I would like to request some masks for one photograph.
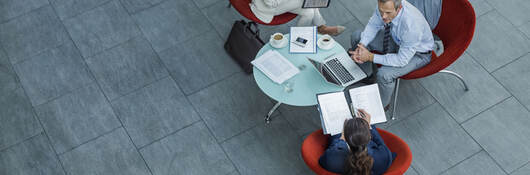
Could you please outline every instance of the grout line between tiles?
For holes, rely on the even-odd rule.
[[[187,101],[193,109],[197,114],[202,122],[203,122],[205,127],[207,128],[210,135],[212,137],[216,140],[217,144],[223,152],[228,160],[229,160],[234,168],[238,174],[241,174],[240,171],[233,160],[229,156],[224,148],[221,144],[216,136],[214,135],[212,130],[204,120],[202,116],[198,111],[193,103],[192,104],[188,97],[195,93],[208,88],[209,87],[221,81],[225,80],[230,77],[235,76],[239,71],[237,72],[236,72],[226,76],[226,77],[222,78],[218,81],[213,82],[210,84],[196,91],[189,94],[186,94],[182,88],[180,88],[179,83],[177,83],[171,74],[172,73],[169,73],[174,82],[179,86],[179,88],[184,95]],[[212,28],[213,29],[204,32],[204,33],[208,32],[212,30],[216,32],[219,38],[223,41],[223,37],[220,34],[215,28],[213,24],[205,14],[197,5],[195,2],[192,2],[197,9],[198,9],[200,14],[206,19]],[[212,5],[216,4],[217,3],[212,3]],[[190,38],[194,38],[196,36],[194,36]],[[168,69],[167,66],[166,69]],[[196,35],[199,36],[201,35]],[[166,67],[165,63],[164,64]]]
[[[60,156],[61,156],[78,148],[88,143],[98,139],[101,137],[103,137],[115,131],[120,128],[122,128],[122,126],[117,126],[119,127],[116,127],[95,137],[86,141],[83,142],[78,145],[75,146],[65,150],[64,152],[60,153],[57,154]]]
[[[191,92],[188,94],[184,93],[184,94],[186,97],[191,96],[197,93],[214,85],[215,85],[220,82],[228,79],[234,76],[239,73],[243,73],[240,71],[239,72],[235,72],[231,74],[230,74],[223,78],[213,82],[202,88]]]
[[[432,95],[430,91],[427,91],[430,95],[434,97],[438,104],[440,104],[440,106],[448,115],[449,113],[450,118],[454,120],[452,121],[455,121],[458,127],[462,129],[477,145],[478,146],[488,154],[488,156],[490,156],[497,165],[498,166],[499,166],[502,171],[507,174],[505,170],[500,165],[487,151],[466,129],[462,126],[462,124],[457,121],[448,111],[439,101],[436,97]],[[507,98],[500,101],[503,101],[505,100],[510,97],[507,97]],[[493,105],[489,107],[496,106],[494,105]],[[422,83],[419,84],[422,86],[424,86],[420,84]],[[486,110],[481,111],[482,112]]]
[[[196,120],[198,121],[195,121],[176,130],[165,135],[160,138],[153,140],[153,141],[146,144],[142,146],[138,147],[138,150],[141,150],[157,142],[175,134],[196,124],[197,123],[201,122],[201,120]]]
[[[7,147],[5,147],[1,149],[0,148],[0,153],[5,151],[9,149],[19,145],[19,144],[23,144],[22,143],[32,139],[33,138],[34,138],[41,134],[44,134],[44,131],[39,131],[41,132],[37,132],[35,135],[29,136],[29,137],[22,140],[6,146]],[[36,118],[35,120],[37,120]],[[40,123],[39,124],[40,126]]]
[[[487,73],[492,74],[501,69],[521,59],[529,54],[530,52],[526,52],[528,53],[525,53],[522,55],[514,59],[499,67],[495,69],[490,72]],[[468,53],[472,58],[476,60],[470,53]]]
[[[43,8],[44,8],[49,5],[49,6],[53,6],[48,2],[48,4],[44,5],[42,5],[42,6],[31,10],[25,13],[18,15],[6,20],[2,21],[0,21],[0,25],[2,25],[9,22],[24,16],[28,15],[33,12],[37,11]]]
[[[449,114],[450,118],[454,120],[452,121],[455,121],[458,127],[462,129],[475,143],[479,147],[486,152],[500,168],[503,172],[507,174],[507,173],[500,165],[488,152],[470,133],[453,117],[443,105],[440,105],[443,110],[448,114]],[[501,100],[501,101],[505,100],[510,97],[506,97],[508,98]],[[490,108],[494,106],[496,105],[491,105]],[[475,114],[473,117],[476,116]],[[481,111],[482,112],[486,110]]]
[[[30,104],[31,106],[31,112],[32,112],[34,116],[33,117],[39,124],[42,130],[48,141],[48,145],[53,151],[57,160],[59,163],[64,173],[67,174],[67,173],[61,160],[58,155],[57,151],[51,141],[50,137],[47,132],[38,115],[35,108],[32,103],[24,87],[20,81],[20,88],[23,90],[24,94],[24,95]],[[16,72],[15,70],[15,76],[16,76],[19,81],[20,79],[20,78]],[[11,64],[13,69],[14,69],[14,67],[11,62],[8,64]],[[56,13],[55,10],[51,7],[54,12],[55,13]],[[9,59],[10,59],[9,55],[8,58]]]
[[[522,103],[521,102],[513,93],[509,91],[507,87],[494,76],[492,74],[498,70],[500,69],[500,68],[490,73],[488,72],[489,75],[499,84],[512,96],[516,99],[516,101],[522,105],[526,110],[530,112],[530,110],[527,106]],[[502,68],[520,59],[521,59],[529,54],[530,53],[528,53],[514,60],[509,63],[506,64],[501,67]],[[468,55],[472,56],[470,57],[476,61],[474,57],[470,54]]]
[[[344,4],[342,0],[337,1],[341,4],[342,4],[342,5],[351,16],[362,26],[364,26],[366,25],[362,23],[346,6],[346,4]],[[351,22],[353,21],[350,20],[349,22]],[[347,23],[344,24],[347,24],[348,23],[347,21]],[[354,32],[356,31],[351,31]]]
[[[42,129],[42,131],[47,138],[48,142],[48,144],[53,151],[56,157],[56,158],[60,165],[64,173],[67,174],[67,173],[66,169],[65,169],[61,159],[60,159],[59,155],[52,142],[52,141],[40,119],[40,118],[37,113],[35,107],[32,107],[32,111],[34,115],[34,117],[40,125]],[[21,87],[24,91],[26,98],[29,99],[29,97],[26,93],[25,89],[21,86]]]
[[[126,9],[127,13],[131,16],[135,14],[137,14],[149,9],[150,9],[163,3],[169,0],[163,0],[159,2],[153,4],[148,7],[142,9],[136,10],[135,11],[131,13],[132,12],[128,12],[130,11]]]
[[[120,96],[114,98],[114,99],[108,101],[110,102],[114,102],[118,101],[123,98],[139,91],[160,81],[169,77],[171,77],[168,75],[166,75],[162,77],[154,80],[151,82],[147,83],[144,85],[134,89],[129,92],[122,94],[120,94]]]
[[[64,19],[61,19],[61,18],[57,12],[56,13],[57,16],[60,21],[63,22],[69,19],[76,18],[74,17],[80,16],[86,13],[88,13],[88,12],[105,5],[112,2],[113,1],[115,0],[107,0],[106,2],[102,2],[102,3],[95,6],[91,8],[87,9],[80,13],[77,13],[73,15],[69,16],[65,16]],[[53,6],[51,2],[50,4],[52,6]]]
[[[492,105],[484,109],[478,113],[461,122],[459,122],[459,124],[463,124],[473,119],[474,118],[478,117],[479,115],[495,107],[499,104],[500,104],[506,101],[512,97],[514,97],[514,96],[510,94],[511,95],[507,97]]]
[[[403,122],[407,120],[411,117],[432,106],[435,104],[440,104],[441,107],[441,104],[437,101],[436,101],[432,103],[427,105],[428,106],[425,106],[419,110],[415,112],[410,114],[411,115],[406,116],[406,118],[402,119],[399,120],[394,123],[391,124],[386,127],[386,128],[390,128],[392,126]]]
[[[83,64],[84,62],[85,67],[94,80],[95,84],[97,85],[99,89],[101,94],[104,96],[107,103],[110,107],[114,115],[129,138],[131,142],[135,148],[137,153],[142,159],[147,169],[150,173],[151,174],[153,174],[150,168],[144,158],[139,151],[138,148],[134,142],[133,142],[131,137],[127,130],[124,126],[123,123],[119,117],[113,106],[106,93],[104,93],[95,75],[90,68],[87,63],[79,48],[72,38],[70,33],[66,29],[66,25],[65,27],[64,22],[60,21],[63,27],[66,31],[69,36],[71,41],[75,47],[80,53],[82,58]],[[135,36],[125,42],[119,43],[112,47],[113,48],[118,46],[129,41],[139,36]],[[109,1],[97,6],[102,6],[108,3],[112,2],[113,1]],[[120,4],[122,3],[118,1],[119,5],[127,12],[127,10]],[[99,53],[102,53],[112,48],[108,48],[100,52]],[[94,54],[91,55],[94,56],[98,54],[98,53]],[[85,13],[89,11],[84,12]],[[141,34],[140,31],[139,34]]]
[[[530,161],[528,161],[528,162],[517,168],[511,172],[509,173],[512,174],[520,169],[521,169],[527,165],[530,165]]]
[[[474,156],[478,154],[483,151],[484,151],[484,149],[480,149],[480,150],[475,153],[474,153],[471,155],[460,161],[459,161],[455,164],[451,166],[439,173],[439,175],[441,175],[453,168],[459,165],[465,161],[472,158]]]

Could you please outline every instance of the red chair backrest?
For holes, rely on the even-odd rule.
[[[328,145],[328,139],[329,135],[324,135],[321,129],[310,134],[304,141],[302,145],[302,150],[301,150],[303,159],[308,166],[318,175],[338,175],[335,173],[329,172],[321,167],[318,162],[319,159],[326,149]],[[405,173],[409,167],[412,161],[412,154],[409,147],[402,139],[395,135],[391,133],[381,129],[377,128],[377,129],[384,141],[391,151],[396,153],[397,157],[389,168],[385,173],[385,175],[399,175]]]
[[[278,25],[286,23],[290,21],[295,18],[296,18],[297,15],[292,13],[286,13],[279,15],[275,16],[270,23],[265,23],[258,19],[253,13],[250,8],[249,3],[251,3],[251,0],[230,0],[231,5],[243,16],[248,19],[257,23],[265,25]]]
[[[427,65],[406,75],[401,77],[403,79],[414,79],[428,76],[438,72],[446,68],[462,55],[469,45],[473,37],[476,19],[475,18],[475,13],[471,5],[468,0],[443,0],[442,5],[442,12],[438,24],[433,32],[439,36],[443,42],[444,46],[444,53],[438,57],[433,54],[431,62]]]

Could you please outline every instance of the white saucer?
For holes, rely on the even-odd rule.
[[[317,46],[321,49],[326,50],[332,49],[335,45],[335,40],[332,39],[330,42],[331,43],[326,46],[322,46],[323,38],[319,38],[317,42]]]
[[[273,41],[272,37],[269,41],[269,43],[272,47],[280,49],[281,48],[286,47],[288,43],[286,38],[284,37],[279,45],[277,45],[273,44],[272,39]]]

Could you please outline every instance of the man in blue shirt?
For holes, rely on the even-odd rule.
[[[383,105],[387,107],[390,102],[392,94],[395,87],[396,79],[412,71],[422,67],[429,63],[431,58],[431,52],[434,46],[433,36],[429,25],[421,12],[415,7],[405,0],[378,0],[377,8],[363,31],[354,32],[352,36],[352,46],[356,49],[349,52],[353,60],[360,64],[367,62],[371,62],[382,65],[377,71],[376,76],[376,80],[379,86]]]

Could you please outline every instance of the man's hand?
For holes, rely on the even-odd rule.
[[[358,46],[356,50],[358,50],[359,56],[358,55],[358,60],[362,62],[373,61],[374,54],[372,53],[367,49],[366,49],[364,45],[360,44],[356,45]]]
[[[361,64],[364,62],[360,60],[360,52],[359,52],[360,50],[358,46],[354,51],[348,51],[351,55],[352,60],[356,62],[357,63]],[[358,44],[361,45],[363,44]]]

